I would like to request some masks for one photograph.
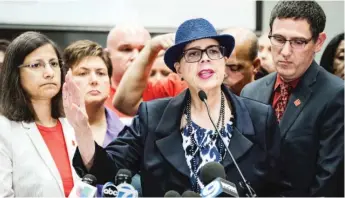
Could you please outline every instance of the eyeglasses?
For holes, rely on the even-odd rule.
[[[215,60],[223,58],[225,53],[225,49],[223,46],[213,45],[201,50],[203,49],[192,48],[184,51],[182,55],[188,63],[192,63],[200,61],[202,57],[204,52],[206,53],[208,57],[212,60]]]
[[[56,69],[60,69],[62,63],[63,62],[55,59],[54,59],[47,62],[46,62],[42,60],[38,60],[34,62],[27,64],[23,65],[25,64],[19,66],[18,68],[26,67],[34,70],[42,70],[49,64],[51,68]]]
[[[284,37],[279,35],[269,35],[268,37],[270,40],[272,45],[279,47],[283,47],[287,41],[288,43],[289,41],[291,48],[299,50],[304,49],[304,47],[312,40],[312,36],[310,39],[299,38],[288,40]]]

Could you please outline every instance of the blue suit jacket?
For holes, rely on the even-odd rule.
[[[126,128],[121,132],[117,138],[104,149],[96,144],[96,150],[93,166],[89,172],[97,177],[99,183],[103,183],[114,180],[115,175],[120,168],[126,168],[136,173],[140,170],[142,184],[143,196],[164,196],[165,192],[171,190],[175,190],[181,193],[187,190],[191,189],[190,174],[190,170],[186,162],[184,150],[182,146],[182,138],[180,130],[181,117],[185,106],[186,96],[190,92],[187,90],[176,97],[156,100],[142,103],[134,120],[132,126]],[[279,185],[278,166],[278,161],[280,149],[280,135],[278,125],[272,109],[269,105],[236,96],[223,86],[222,87],[223,91],[230,102],[235,119],[234,125],[237,130],[234,130],[231,142],[229,146],[245,177],[251,184],[259,196],[267,196],[279,194],[283,185]],[[228,180],[237,184],[241,179],[229,155],[226,156],[222,163],[225,168]],[[86,170],[81,160],[79,150],[77,150],[74,159],[73,164],[80,175],[85,174]]]

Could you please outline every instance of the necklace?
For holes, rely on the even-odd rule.
[[[211,141],[207,144],[202,146],[198,145],[197,141],[195,140],[193,131],[192,130],[191,108],[191,97],[189,96],[188,95],[186,109],[187,124],[189,135],[191,139],[191,153],[193,153],[192,158],[191,168],[196,180],[195,185],[194,183],[193,188],[196,192],[200,192],[200,187],[198,184],[197,165],[196,160],[196,156],[195,156],[198,150],[204,148],[213,142]],[[218,120],[217,124],[217,128],[222,135],[224,135],[224,131],[225,129],[224,125],[225,115],[225,102],[224,95],[221,91],[221,106]],[[221,157],[222,160],[225,153],[225,150],[223,154],[222,151],[224,150],[224,145],[222,141],[220,141],[219,148],[219,153]],[[210,136],[210,137],[213,141],[217,141],[218,135],[219,135],[216,131],[215,133]],[[221,123],[222,123],[220,127],[219,129],[220,122]]]

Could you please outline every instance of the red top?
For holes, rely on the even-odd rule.
[[[167,79],[161,81],[157,81],[155,84],[149,83],[148,84],[143,94],[143,100],[146,101],[160,98],[169,97],[173,97],[179,94],[187,88],[188,86],[186,82],[181,80],[179,76],[174,73],[172,73],[168,75]]]
[[[275,109],[277,104],[280,97],[280,92],[278,88],[283,82],[284,84],[284,82],[281,78],[279,74],[277,74],[276,81],[274,87],[274,96],[272,105],[273,109]],[[298,79],[296,79],[290,82],[288,82],[292,87],[293,89],[296,88],[297,85],[300,79],[299,77]],[[291,92],[289,92],[288,95],[288,100],[291,94]]]
[[[105,102],[105,106],[112,110],[114,112],[120,117],[131,117],[127,115],[122,113],[113,107],[115,106],[112,105],[112,101],[114,96],[116,92],[116,91],[117,90],[112,87],[110,87],[110,89],[109,96]]]
[[[61,123],[58,121],[56,126],[54,127],[46,127],[36,124],[49,150],[59,171],[63,184],[65,196],[68,197],[74,185],[71,167],[69,157],[65,140]]]
[[[186,82],[181,80],[177,74],[172,73],[168,75],[167,79],[160,81],[158,81],[154,84],[150,82],[148,82],[146,87],[143,93],[143,101],[148,101],[160,98],[169,97],[173,97],[177,95],[183,91],[187,88],[187,84]],[[116,112],[119,117],[130,117],[124,114],[123,114],[114,108],[112,104],[113,97],[116,91],[115,89],[111,87],[110,93],[110,97],[106,100],[105,105],[107,107]]]

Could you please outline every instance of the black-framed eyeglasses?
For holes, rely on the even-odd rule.
[[[51,60],[47,62],[46,62],[42,60],[38,60],[28,64],[23,64],[17,67],[20,68],[25,67],[36,70],[43,70],[47,65],[47,64],[51,65],[49,66],[54,69],[54,68],[58,69],[56,68],[61,68],[61,67],[63,63],[61,60],[55,59],[53,59]]]
[[[303,38],[299,38],[291,39],[289,40],[284,37],[280,35],[269,35],[268,37],[270,40],[272,45],[279,47],[283,47],[287,41],[288,43],[289,41],[291,48],[299,50],[304,49],[304,47],[314,38],[312,37],[308,39]]]
[[[215,60],[223,58],[225,53],[225,49],[223,46],[215,45],[211,45],[213,46],[208,46],[208,47],[204,49],[192,48],[184,51],[182,55],[188,63],[192,63],[200,61],[202,57],[204,52],[207,54],[207,55],[211,60]]]

